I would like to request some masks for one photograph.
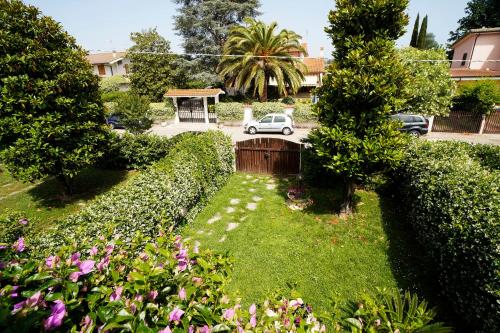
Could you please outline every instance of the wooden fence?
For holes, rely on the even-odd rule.
[[[485,122],[483,133],[488,134],[500,134],[500,109],[499,111],[495,111],[495,112],[486,117]]]
[[[432,131],[437,132],[467,133],[479,133],[483,119],[482,115],[474,113],[461,111],[452,111],[448,117],[435,116]]]
[[[236,166],[238,171],[272,174],[290,175],[300,173],[301,169],[301,159],[302,145],[297,143],[281,139],[273,138],[257,138],[236,143]]]

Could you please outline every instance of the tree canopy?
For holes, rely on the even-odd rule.
[[[86,59],[86,52],[76,45],[74,38],[64,31],[61,25],[48,16],[43,16],[36,7],[26,5],[17,0],[0,0],[0,159],[15,178],[25,181],[34,181],[53,174],[65,182],[68,191],[70,191],[71,179],[83,168],[92,164],[102,155],[101,148],[107,137],[103,106],[100,96],[98,77],[93,74],[91,66]]]
[[[170,53],[170,43],[157,32],[156,28],[131,33],[130,37],[134,44],[128,51],[128,56],[131,61],[131,71],[130,78],[132,90],[140,95],[146,96],[153,101],[162,101],[164,93],[172,84],[176,74],[174,66],[176,59],[175,55],[167,55],[164,53]]]
[[[174,17],[175,27],[178,33],[183,39],[183,46],[186,53],[209,54],[221,54],[231,28],[242,23],[244,18],[249,17],[255,18],[259,14],[258,10],[260,6],[260,0],[173,0],[173,2],[179,5],[178,14]],[[218,81],[216,70],[219,60],[217,57],[200,56],[190,59],[191,70],[190,71],[195,80],[200,80],[208,83]]]
[[[407,95],[405,90],[408,85],[408,73],[403,63],[396,54],[395,42],[404,32],[404,28],[408,23],[408,18],[405,12],[409,0],[336,0],[336,10],[331,11],[329,17],[330,25],[326,30],[332,39],[334,48],[334,61],[329,68],[322,87],[318,89],[319,100],[316,109],[321,127],[311,132],[308,139],[321,165],[327,170],[343,179],[345,186],[344,202],[341,208],[342,213],[348,214],[352,212],[355,183],[364,179],[373,172],[387,168],[397,163],[403,156],[402,148],[406,138],[397,130],[398,124],[390,121],[388,116],[401,110],[405,104]]]
[[[238,26],[233,28],[224,47],[224,55],[241,55],[236,57],[230,56],[223,57],[219,65],[219,73],[231,87],[247,90],[252,87],[254,95],[258,95],[261,101],[267,101],[269,83],[271,79],[275,80],[279,93],[286,96],[289,90],[293,93],[297,92],[303,82],[306,69],[302,61],[289,55],[294,51],[307,52],[300,44],[300,36],[294,32],[284,29],[278,32],[276,21],[268,25],[262,22],[251,19],[245,19],[246,26]]]
[[[399,54],[405,64],[405,66],[410,73],[411,79],[408,83],[409,97],[405,105],[401,111],[409,113],[423,114],[429,116],[436,115],[443,116],[448,115],[452,104],[452,99],[456,86],[450,75],[448,62],[419,62],[413,60],[447,60],[446,52],[442,49],[436,50],[421,50],[410,47],[399,51]]]
[[[453,43],[468,33],[471,29],[475,29],[485,27],[491,28],[500,26],[500,1],[496,0],[472,0],[467,3],[465,10],[466,15],[458,21],[458,27],[455,31],[451,31],[450,34],[449,42]]]

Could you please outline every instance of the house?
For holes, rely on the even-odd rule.
[[[89,54],[86,59],[93,65],[93,69],[94,73],[100,77],[109,77],[117,75],[127,75],[129,72],[130,63],[130,59],[126,58],[126,52],[118,52],[112,51],[114,52]]]
[[[304,53],[298,50],[294,50],[288,53],[293,57],[300,57],[302,61],[306,67],[307,71],[305,75],[305,78],[299,91],[296,97],[309,97],[313,89],[322,85],[323,78],[325,74],[325,68],[324,49],[320,48],[320,57],[306,57]],[[307,43],[302,43],[302,46],[308,54],[307,47],[308,47]],[[276,86],[277,84],[275,80],[271,80],[270,83],[271,86]]]
[[[460,83],[464,83],[487,78],[496,80],[500,86],[500,54],[500,27],[494,28],[484,28],[471,30],[468,34],[454,43],[451,47],[453,51],[453,60],[450,71],[452,78]]]

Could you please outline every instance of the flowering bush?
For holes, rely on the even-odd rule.
[[[193,219],[209,198],[226,182],[233,169],[234,155],[231,140],[221,132],[207,132],[202,134],[185,134],[176,144],[171,147],[167,156],[133,178],[126,184],[99,197],[78,213],[59,223],[52,229],[27,240],[35,250],[32,255],[42,255],[45,250],[53,250],[65,244],[86,239],[94,239],[101,234],[121,235],[125,240],[129,240],[139,231],[143,234],[151,237],[158,234],[159,230],[172,228]]]
[[[127,243],[116,238],[111,242],[100,239],[88,246],[66,246],[44,259],[37,261],[26,259],[24,246],[20,239],[10,247],[0,250],[2,262],[0,277],[0,330],[13,331],[57,330],[67,332],[125,331],[140,332],[243,332],[249,330],[273,332],[285,331],[317,332],[325,329],[314,316],[311,309],[299,299],[289,301],[285,299],[267,301],[258,309],[255,304],[244,310],[240,304],[232,302],[222,293],[230,266],[228,258],[183,243],[179,237],[172,239],[159,237],[155,243],[149,243],[140,253],[144,239],[139,237]]]
[[[448,296],[455,311],[479,331],[500,332],[500,324],[498,320],[500,312],[500,281],[497,276],[500,269],[500,179],[498,171],[486,168],[480,162],[485,163],[480,154],[474,156],[473,152],[476,148],[470,145],[451,142],[415,142],[410,146],[405,158],[397,173],[395,183],[400,185],[402,195],[408,208],[409,218],[420,242],[434,260],[444,294]]]

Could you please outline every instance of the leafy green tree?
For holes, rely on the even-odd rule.
[[[487,115],[493,112],[495,104],[500,104],[500,88],[493,80],[482,80],[469,85],[460,86],[459,94],[454,99],[454,108],[461,111],[468,111]]]
[[[409,82],[409,76],[403,63],[397,55],[394,41],[404,33],[404,28],[408,23],[408,18],[405,12],[409,0],[336,0],[336,9],[329,14],[330,25],[326,30],[332,39],[334,47],[334,62],[329,68],[322,87],[318,88],[319,101],[316,106],[320,127],[312,131],[308,139],[322,166],[327,170],[344,180],[344,198],[341,210],[341,214],[352,214],[355,183],[363,180],[372,173],[392,166],[398,163],[403,155],[402,149],[407,139],[397,130],[398,124],[389,120],[390,115],[402,109],[406,101],[405,89]]]
[[[436,50],[441,48],[441,45],[435,40],[435,36],[433,33],[429,33],[428,31],[426,38],[425,47],[423,48],[427,50],[434,49]]]
[[[417,43],[417,48],[420,49],[425,49],[426,47],[427,36],[428,16],[426,15],[423,20],[422,23],[418,36]]]
[[[241,55],[236,57],[230,56],[223,57],[218,68],[220,74],[230,86],[247,91],[252,86],[254,95],[258,95],[263,102],[267,101],[269,83],[272,78],[276,81],[279,94],[287,95],[289,90],[293,93],[297,92],[305,78],[304,74],[307,70],[301,60],[290,56],[290,52],[297,50],[306,53],[300,42],[301,37],[292,31],[284,29],[277,33],[277,22],[267,25],[263,22],[252,19],[245,19],[246,26],[238,26],[233,28],[224,47],[224,55]]]
[[[70,195],[72,178],[83,168],[91,165],[102,155],[101,148],[107,137],[102,101],[100,97],[98,77],[93,74],[90,64],[86,61],[86,52],[76,45],[75,41],[58,23],[48,16],[43,16],[36,7],[26,5],[17,0],[0,0],[0,159],[15,178],[24,181],[33,181],[52,175],[63,181]]]
[[[120,91],[121,86],[128,83],[128,80],[124,77],[120,75],[116,75],[109,77],[101,78],[99,83],[100,89],[103,93],[107,93],[116,92]]]
[[[420,18],[419,14],[418,14],[414,24],[413,33],[412,31],[412,36],[410,44],[411,47],[417,47],[418,35],[419,30]]]
[[[120,117],[120,121],[125,127],[129,131],[134,134],[140,134],[150,129],[153,123],[153,120],[149,113],[150,101],[146,96],[140,96],[134,93],[130,93],[125,95],[119,99],[113,112]]]
[[[421,114],[429,116],[434,115],[444,116],[449,114],[450,109],[452,105],[452,99],[456,86],[449,73],[449,64],[446,62],[420,62],[417,60],[447,60],[446,52],[442,49],[434,50],[421,50],[409,47],[399,50],[399,54],[411,75],[411,79],[408,84],[408,88],[410,96],[402,110],[404,112]]]
[[[169,42],[157,32],[156,28],[131,33],[130,37],[134,44],[128,51],[128,56],[131,61],[131,75],[130,73],[131,88],[135,93],[149,97],[153,101],[158,102],[162,101],[164,94],[172,84],[175,73],[174,65],[176,58],[174,55],[165,55],[171,52]]]
[[[259,14],[258,9],[260,6],[260,0],[173,0],[173,2],[179,5],[178,12],[179,14],[174,17],[175,27],[178,33],[183,39],[183,46],[186,53],[211,54],[221,54],[231,28],[242,23],[244,18],[249,17],[255,18]],[[191,77],[196,81],[201,81],[210,84],[219,80],[216,74],[216,70],[219,61],[218,57],[202,56],[190,59],[189,63]]]
[[[454,31],[450,32],[449,42],[453,43],[461,38],[468,33],[471,29],[475,29],[485,27],[500,27],[500,1],[496,0],[472,0],[467,3],[467,7],[465,9],[466,15],[458,21],[459,27]]]

